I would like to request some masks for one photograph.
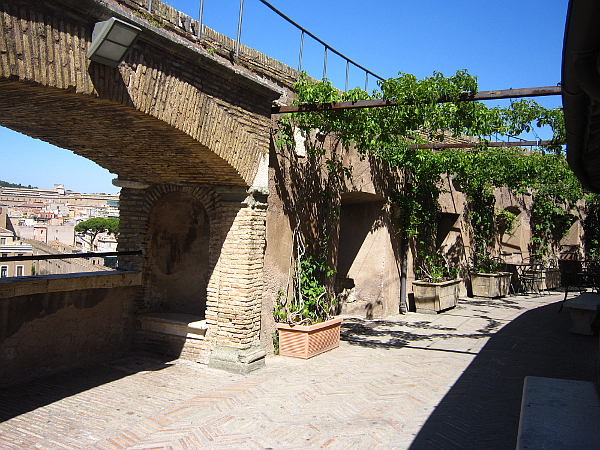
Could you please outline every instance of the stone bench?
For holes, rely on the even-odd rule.
[[[600,307],[600,295],[593,293],[583,293],[578,296],[564,302],[564,306],[569,308],[572,324],[571,332],[574,333],[588,335],[593,335],[594,331],[592,325],[598,314],[598,311]]]
[[[600,401],[594,383],[590,382],[527,376],[524,383],[518,436],[516,450],[538,450],[545,449],[576,450],[600,448]]]
[[[206,321],[203,317],[187,314],[159,312],[140,315],[138,319],[140,323],[140,329],[136,334],[136,348],[152,352],[208,364],[209,346],[205,339],[208,328]]]

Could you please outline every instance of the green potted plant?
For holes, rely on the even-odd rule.
[[[422,279],[413,281],[413,290],[416,312],[423,313],[437,313],[452,308],[456,306],[459,294],[459,284],[463,280],[457,277],[457,269],[451,268],[447,261],[440,255],[432,256],[424,256],[424,260],[418,272]]]
[[[300,251],[296,258],[291,284],[286,291],[280,289],[274,311],[274,315],[279,335],[279,355],[289,356],[307,359],[339,346],[341,325],[342,319],[333,315],[337,302],[334,293],[327,288],[326,280],[335,274],[329,265],[318,258]]]

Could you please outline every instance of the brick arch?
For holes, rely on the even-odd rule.
[[[143,196],[141,210],[145,215],[149,214],[156,203],[158,201],[167,194],[176,192],[189,194],[201,202],[206,210],[211,223],[215,223],[219,219],[218,208],[218,203],[219,195],[214,189],[209,186],[192,186],[170,185],[165,184],[161,185],[155,185],[145,190]]]
[[[166,280],[160,280],[153,274],[151,249],[152,245],[153,232],[150,228],[150,216],[156,205],[171,194],[183,194],[198,201],[203,207],[208,219],[208,227],[210,231],[208,246],[208,260],[203,269],[208,277],[206,287],[206,297],[203,301],[204,307],[204,314],[209,325],[214,325],[216,288],[218,278],[215,273],[223,240],[220,231],[222,227],[222,219],[218,201],[220,196],[209,186],[200,187],[169,185],[155,185],[144,190],[123,189],[121,195],[122,203],[137,204],[135,208],[129,208],[121,218],[121,233],[119,237],[119,250],[136,249],[144,249],[145,255],[142,262],[137,260],[134,268],[141,269],[143,276],[143,286],[136,301],[138,312],[156,311],[161,309],[160,300],[161,285]],[[174,311],[200,314],[199,311],[190,311]],[[174,304],[175,309],[180,305]]]
[[[17,5],[7,2],[0,3],[0,78],[0,124],[12,129],[72,151],[94,161],[124,179],[154,183],[198,183],[240,185],[250,186],[258,169],[260,157],[268,151],[269,99],[249,93],[205,68],[181,62],[179,57],[162,48],[140,39],[126,61],[116,69],[87,61],[85,54],[90,44],[93,18],[68,15],[50,2],[29,0]]]

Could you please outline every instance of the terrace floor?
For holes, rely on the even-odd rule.
[[[151,354],[127,354],[105,364],[68,371],[0,391],[0,449],[15,449],[249,449],[515,449],[523,379],[528,375],[595,381],[595,366],[598,349],[598,337],[571,334],[568,309],[558,312],[563,293],[549,295],[509,297],[501,300],[463,299],[455,309],[436,315],[411,313],[378,320],[345,319],[341,347],[308,360],[269,355],[266,368],[244,376],[230,374],[185,361],[170,361]]]

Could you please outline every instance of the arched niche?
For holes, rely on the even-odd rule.
[[[172,312],[204,316],[206,307],[207,287],[209,276],[209,257],[210,223],[208,215],[201,201],[189,193],[181,192],[172,192],[166,194],[155,203],[149,215],[147,259],[147,273],[150,278],[147,294],[151,309],[155,311]]]

